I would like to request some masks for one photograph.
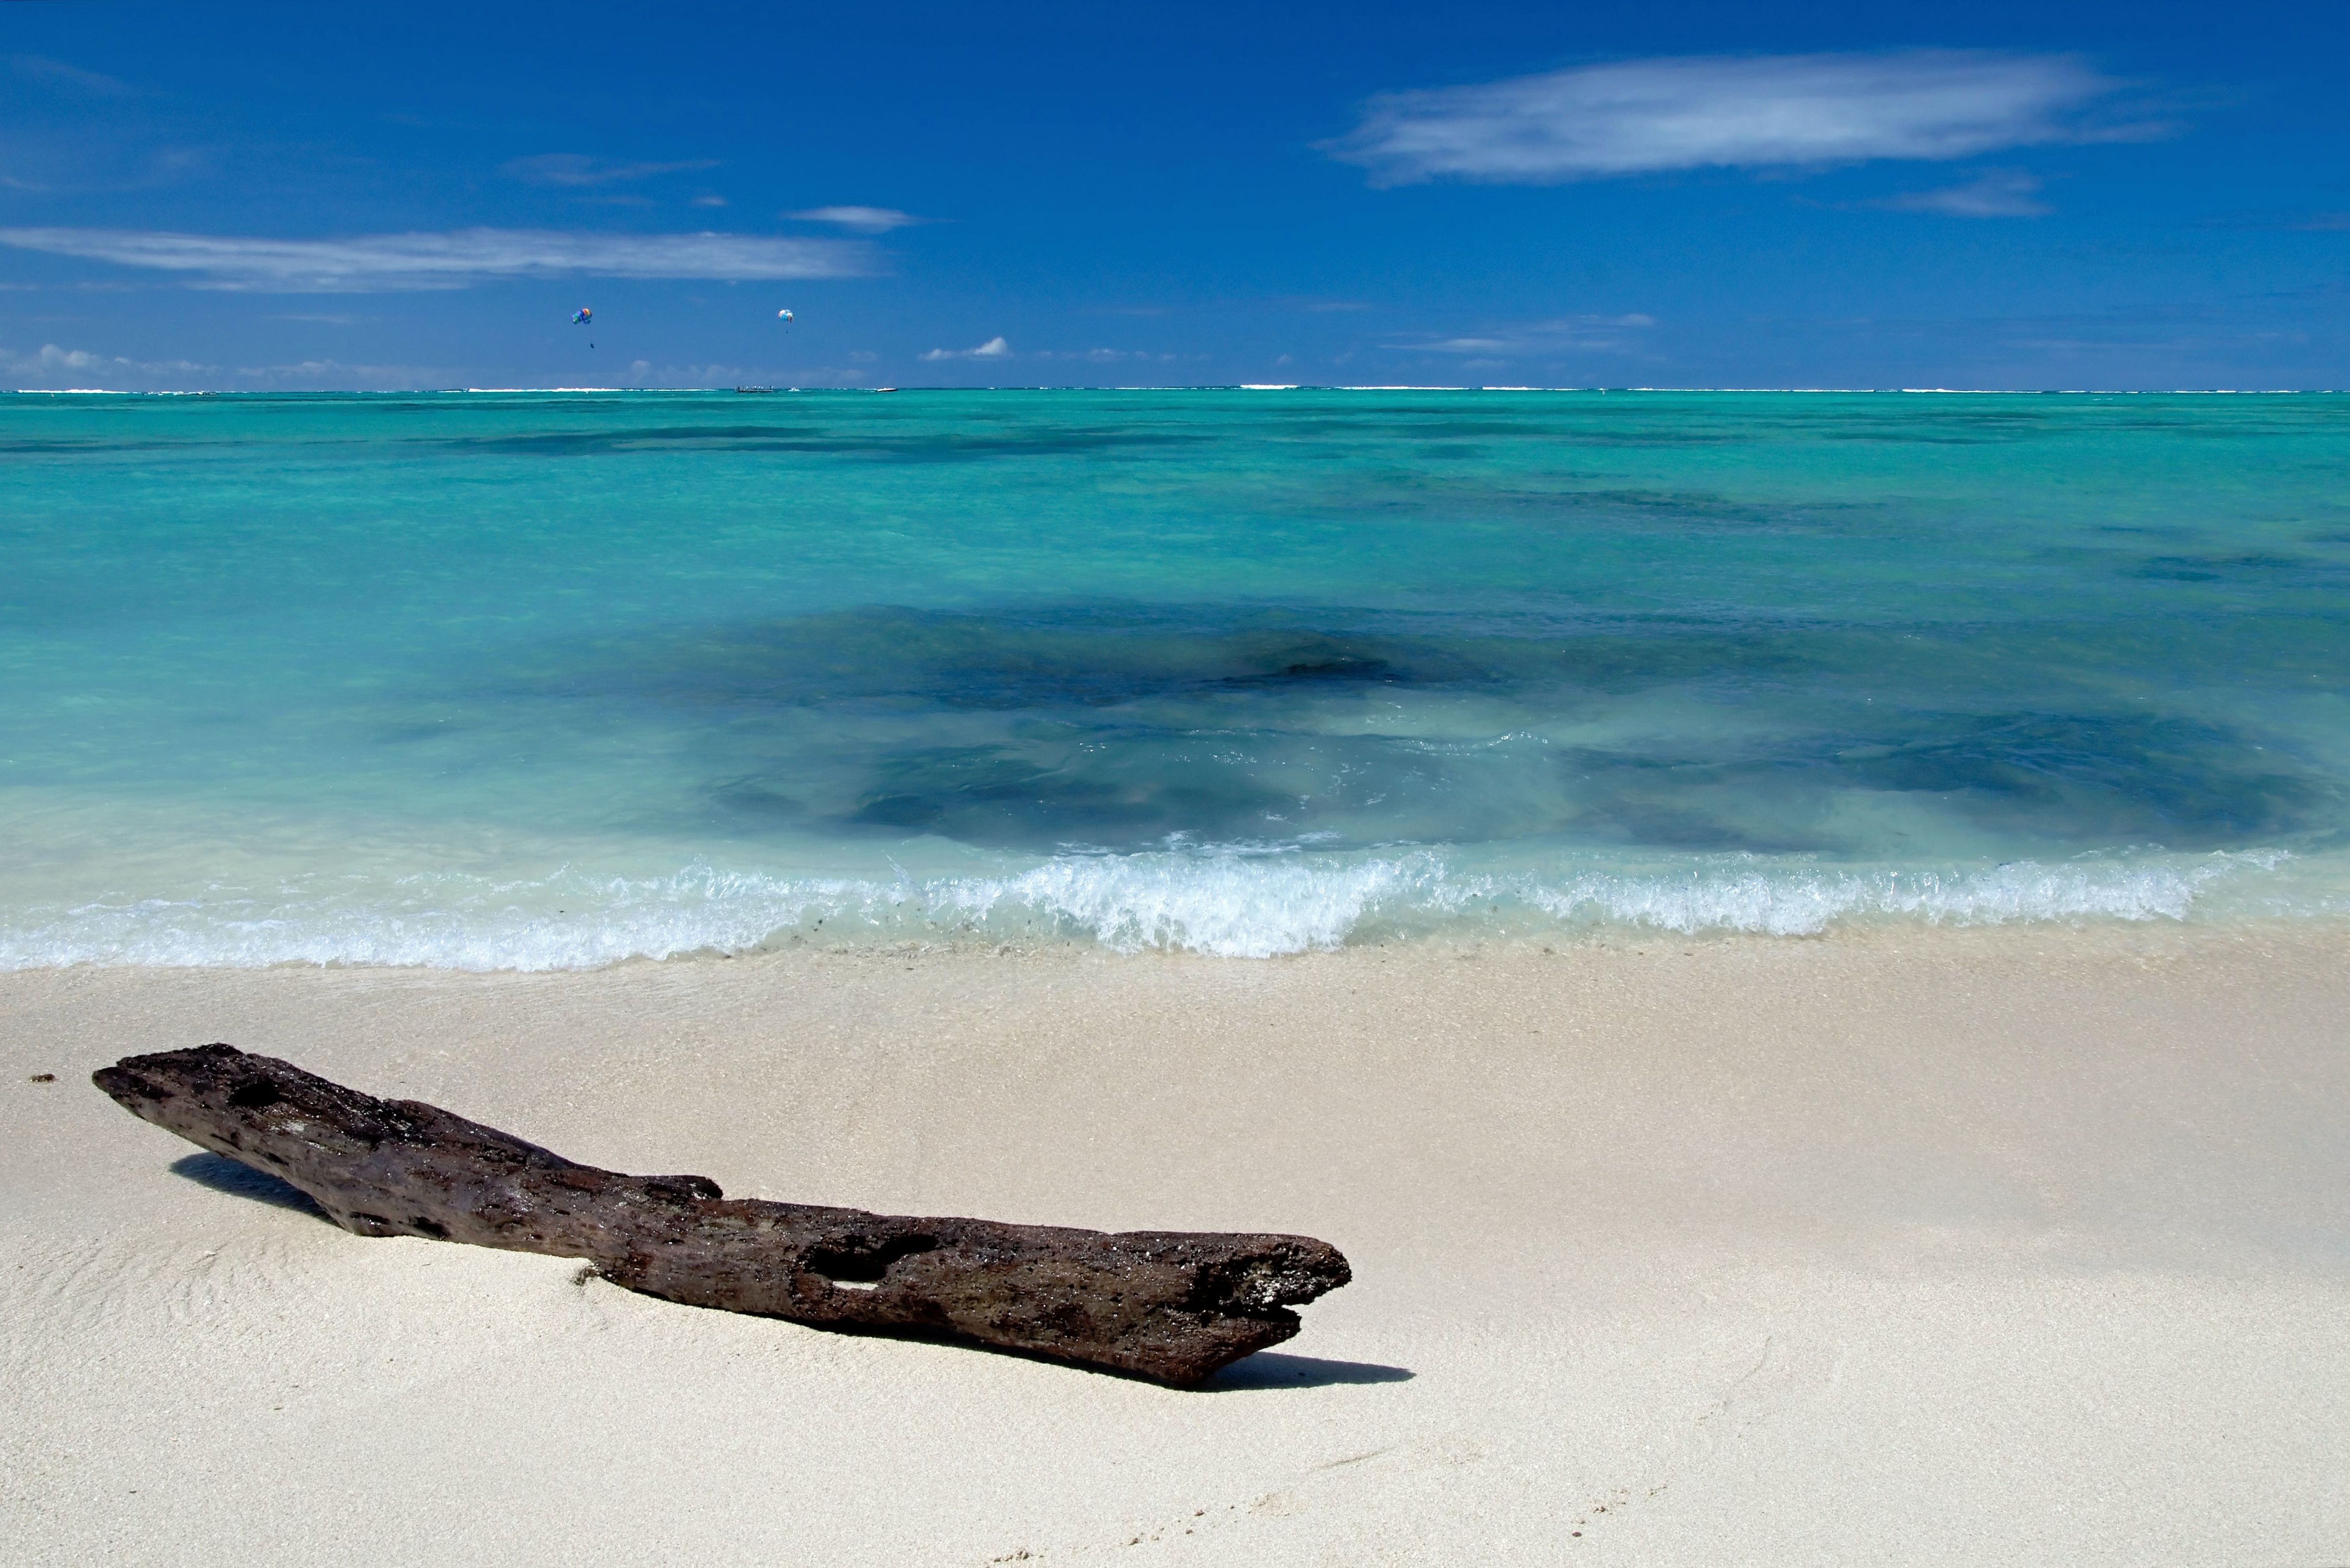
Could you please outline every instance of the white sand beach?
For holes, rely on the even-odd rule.
[[[1534,950],[1366,949],[1265,963],[1044,953],[788,954],[536,976],[361,970],[60,970],[0,975],[0,1157],[8,1420],[0,1426],[0,1559],[29,1563],[621,1563],[941,1564],[1003,1563],[2333,1564],[2350,1552],[2350,934],[2311,922],[2271,928],[1934,931]],[[1305,1310],[1302,1334],[1191,1393],[950,1345],[841,1335],[633,1296],[561,1260],[344,1233],[109,1102],[86,1079],[116,1056],[215,1040],[276,1055],[375,1094],[425,1099],[606,1168],[710,1174],[733,1194],[1093,1227],[1301,1231],[1343,1247],[1357,1281]]]

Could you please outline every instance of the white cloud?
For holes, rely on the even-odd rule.
[[[192,275],[197,287],[264,292],[363,292],[459,288],[490,279],[584,275],[649,279],[776,280],[868,275],[878,265],[870,246],[859,242],[710,234],[639,235],[488,229],[362,236],[335,240],[286,240],[133,231],[52,228],[0,228],[0,244]]]
[[[123,380],[159,377],[178,377],[218,369],[182,359],[157,362],[134,362],[122,356],[109,356],[84,349],[71,349],[47,343],[36,353],[21,354],[0,348],[0,370],[47,383],[65,381],[86,384],[94,371],[120,385]]]
[[[1880,159],[1952,160],[2018,145],[2156,134],[2152,125],[2088,127],[2078,112],[2120,87],[2074,57],[1939,49],[1866,54],[1659,58],[1568,69],[1480,85],[1383,94],[1374,98],[1356,131],[1322,147],[1333,156],[1370,169],[1375,184],[1392,185],[1449,177],[1487,182],[1543,183],[1706,167],[1804,166]]]
[[[1959,185],[1922,192],[1901,193],[1869,204],[1888,209],[1971,218],[2041,216],[2055,210],[2036,197],[2043,182],[2022,170],[1988,171],[1973,181]]]
[[[44,57],[17,54],[5,57],[13,74],[30,80],[64,85],[96,97],[134,97],[136,89],[117,78],[84,69]]]
[[[54,344],[45,344],[36,353],[25,355],[5,352],[5,362],[12,370],[52,373],[61,370],[84,370],[109,366],[129,366],[130,360],[118,357],[109,357],[80,349],[67,349]]]
[[[718,161],[706,159],[667,162],[608,162],[579,154],[550,153],[514,159],[502,165],[503,172],[529,182],[567,187],[588,187],[638,180],[665,173],[701,171],[717,166]]]
[[[978,359],[994,359],[1010,358],[1014,355],[1005,337],[998,336],[975,348],[961,351],[934,348],[918,356],[921,361],[931,362],[962,358]]]
[[[1105,347],[1087,350],[1036,351],[1031,357],[1040,359],[1076,360],[1102,364],[1128,361],[1151,363],[1172,363],[1183,357],[1171,352],[1156,352],[1142,350],[1119,350]],[[1209,357],[1203,354],[1190,357],[1203,360]]]
[[[897,210],[862,205],[833,205],[787,213],[785,216],[798,220],[836,224],[858,233],[878,234],[930,221]]]
[[[718,362],[649,365],[641,361],[631,363],[629,376],[642,386],[676,389],[700,388],[719,389],[755,384],[773,388],[852,387],[870,379],[869,374],[863,370],[826,366],[806,367],[785,369]]]
[[[691,204],[698,207],[723,207],[728,203],[724,196],[711,194],[703,194],[692,198]]]
[[[329,359],[312,359],[294,363],[239,368],[229,373],[240,379],[279,388],[325,389],[390,389],[447,384],[447,374],[428,368],[349,364]]]
[[[1450,354],[1511,357],[1542,353],[1627,351],[1635,345],[1627,334],[1655,326],[1654,317],[1636,313],[1615,316],[1584,315],[1555,318],[1496,330],[1481,335],[1438,337],[1381,345],[1388,349]]]

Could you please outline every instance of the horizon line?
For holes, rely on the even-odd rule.
[[[1376,391],[1532,393],[1597,395],[1626,394],[1974,396],[2341,396],[2345,388],[2111,388],[1958,387],[1556,386],[1454,384],[1318,384],[1214,383],[1110,386],[1071,384],[963,386],[944,384],[878,387],[749,387],[742,386],[605,387],[567,386],[265,389],[243,388],[146,389],[89,387],[0,389],[0,396],[219,397],[660,394],[701,393],[873,395],[905,392],[1085,392]]]

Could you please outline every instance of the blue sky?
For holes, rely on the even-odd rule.
[[[0,10],[0,382],[22,387],[265,388],[499,385],[1100,385],[1260,382],[1634,386],[2332,387],[2350,385],[2350,9],[2338,5],[1988,4],[1939,7],[1817,4],[764,5],[190,6],[18,0]]]

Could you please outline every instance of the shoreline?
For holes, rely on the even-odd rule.
[[[362,969],[21,971],[0,975],[0,1209],[13,1257],[0,1339],[16,1378],[0,1509],[23,1562],[299,1562],[356,1552],[387,1563],[594,1549],[638,1560],[1356,1562],[2324,1562],[2350,1553],[2350,1508],[2334,1481],[2350,1452],[2350,926],[2287,920],[2218,927],[2008,928],[1471,947],[1362,948],[1255,961],[1082,951],[806,951],[534,974]],[[733,1195],[1104,1228],[1263,1229],[1319,1234],[1348,1251],[1357,1282],[1304,1311],[1305,1332],[1191,1396],[951,1346],[850,1337],[632,1297],[557,1260],[342,1234],[109,1104],[85,1077],[119,1055],[219,1038],[378,1094],[422,1098],[595,1165],[711,1175]]]
[[[150,971],[252,970],[306,966],[469,972],[585,972],[619,964],[764,958],[783,953],[1074,954],[1269,960],[1367,950],[1568,950],[1679,941],[1939,940],[1942,934],[2006,930],[2138,940],[2131,934],[2350,930],[2340,866],[2304,859],[2277,880],[2278,857],[2254,851],[2090,867],[2018,862],[1958,876],[1909,872],[1721,875],[1701,879],[1576,875],[1554,885],[1491,872],[1453,873],[1438,857],[1331,865],[1209,863],[1204,878],[1172,875],[1161,856],[1055,860],[1017,874],[931,878],[917,886],[839,877],[786,878],[701,867],[639,878],[573,875],[504,884],[471,871],[389,905],[335,896],[201,900],[115,898],[7,911],[0,925],[0,973],[89,968]],[[2266,884],[2230,886],[2248,863]]]

